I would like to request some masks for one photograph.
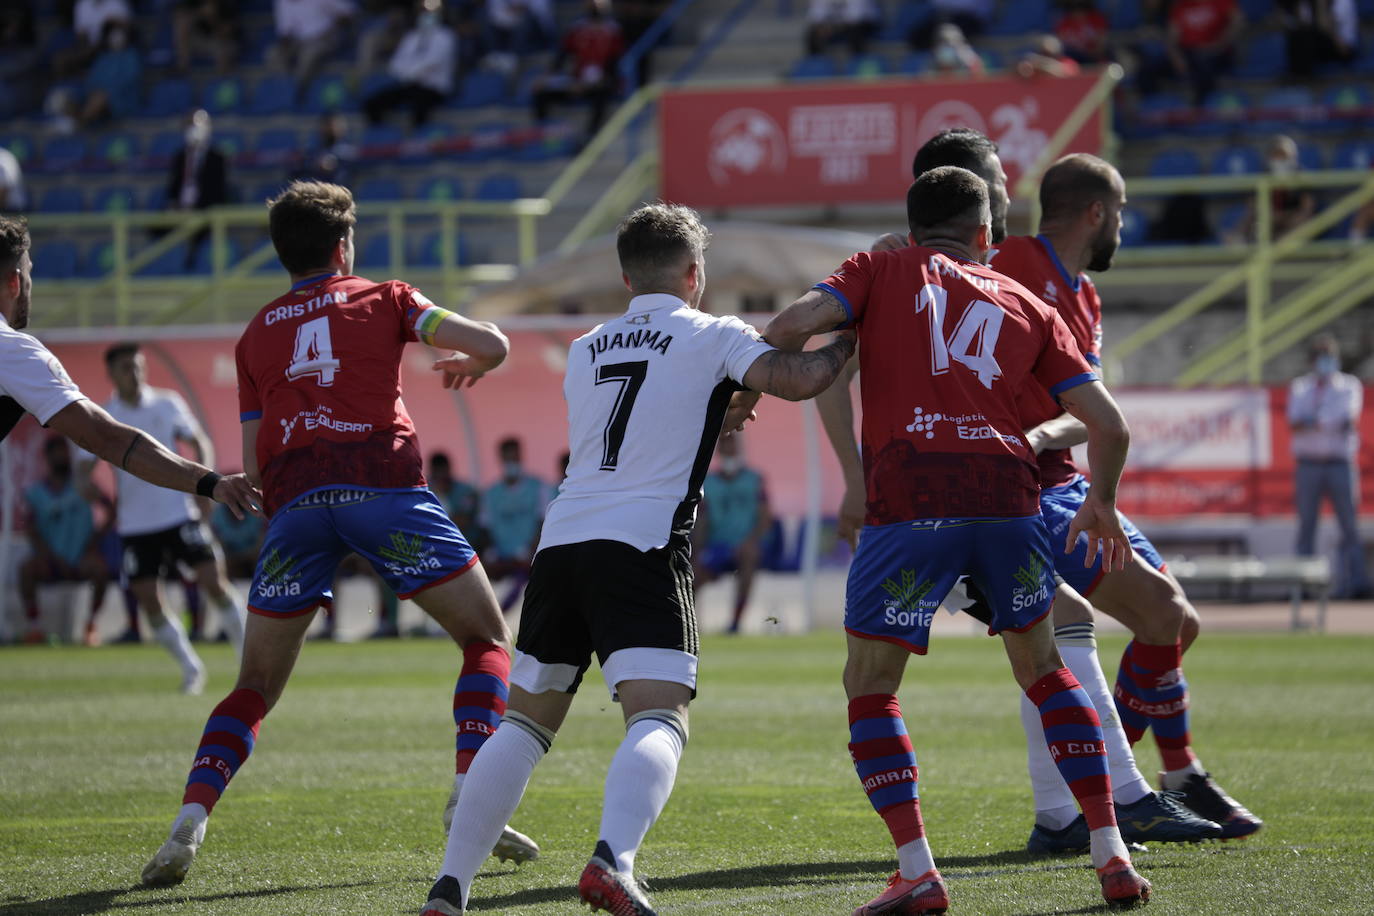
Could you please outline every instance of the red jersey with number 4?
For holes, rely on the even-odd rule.
[[[998,247],[991,262],[993,269],[1014,279],[1057,310],[1072,334],[1081,353],[1096,370],[1101,367],[1101,303],[1094,286],[1086,275],[1071,276],[1063,266],[1050,243],[1041,236],[1008,237]],[[1018,404],[1023,430],[1062,415],[1063,409],[1043,386],[1029,385],[1018,392]],[[1045,488],[1060,486],[1073,480],[1080,472],[1074,463],[1069,449],[1042,451],[1038,456],[1041,486]]]
[[[818,287],[837,296],[849,312],[859,334],[863,458],[867,487],[867,525],[885,525],[920,519],[1029,517],[1040,513],[1036,460],[1022,435],[1015,392],[1034,383],[1058,393],[1096,378],[1061,318],[1021,285],[982,264],[952,257],[929,248],[913,246],[891,251],[857,254]]]
[[[404,344],[417,339],[415,328],[432,315],[433,304],[413,287],[398,281],[376,282],[353,276],[326,276],[297,286],[262,309],[249,324],[236,348],[241,421],[261,420],[255,447],[268,512],[275,511],[310,490],[334,485],[392,489],[424,486],[422,459],[414,427],[401,399],[400,365]]]

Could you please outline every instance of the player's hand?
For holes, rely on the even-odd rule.
[[[871,251],[877,252],[902,249],[909,246],[909,241],[906,237],[893,233],[887,233],[875,241],[871,247]]]
[[[862,529],[866,508],[866,494],[864,486],[848,485],[846,489],[840,506],[837,529],[837,536],[847,542],[853,550],[857,550],[860,533]]]
[[[237,519],[241,520],[248,514],[264,518],[262,507],[262,494],[249,482],[243,473],[223,476],[216,484],[212,494],[214,500],[226,505]]]
[[[1123,529],[1114,505],[1090,497],[1081,507],[1069,525],[1065,545],[1065,553],[1072,553],[1080,535],[1086,536],[1088,540],[1084,564],[1085,568],[1091,568],[1100,550],[1104,572],[1124,569],[1125,563],[1133,561],[1134,555],[1128,538]]]
[[[442,386],[447,389],[456,389],[472,386],[489,371],[495,367],[488,361],[456,352],[450,356],[439,359],[433,363],[432,368],[443,373]]]
[[[739,391],[734,394],[725,416],[723,427],[723,435],[729,435],[743,430],[746,423],[757,420],[758,416],[755,408],[762,396],[761,392],[747,391]]]

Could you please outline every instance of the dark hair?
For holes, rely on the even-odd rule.
[[[1040,185],[1039,194],[1042,222],[1050,222],[1062,219],[1074,219],[1096,202],[1108,203],[1120,194],[1120,180],[1113,166],[1098,157],[1083,153],[1074,153],[1061,158],[1045,172]]]
[[[956,166],[979,174],[983,169],[983,164],[987,156],[997,154],[999,146],[980,132],[970,128],[961,127],[947,129],[935,135],[920,148],[914,157],[912,166],[913,178],[917,179],[932,169],[945,166]]]
[[[656,203],[639,208],[624,219],[617,232],[617,251],[621,268],[635,291],[665,290],[676,286],[679,270],[706,249],[710,236],[696,212],[688,207],[663,203]]]
[[[356,224],[356,209],[350,190],[324,181],[294,181],[279,195],[268,202],[270,236],[283,267],[293,275],[327,267],[334,247]]]
[[[137,355],[141,350],[141,344],[131,341],[114,343],[105,350],[104,359],[107,369],[113,366],[114,362],[123,357]]]
[[[498,452],[503,452],[510,449],[522,450],[522,444],[520,438],[513,436],[509,436],[502,439],[498,444]]]
[[[31,248],[31,241],[26,222],[23,217],[14,217],[0,216],[0,273],[7,274],[17,269],[25,252]]]
[[[431,467],[443,467],[447,468],[451,467],[450,459],[447,453],[443,451],[436,451],[430,454],[429,462]]]
[[[63,452],[68,452],[68,441],[66,437],[59,435],[51,435],[46,438],[43,446],[44,454],[49,455],[59,450]]]
[[[923,238],[938,234],[969,241],[990,211],[988,188],[984,180],[969,170],[953,166],[942,166],[927,171],[910,186],[907,197],[908,222],[914,240],[919,244]]]

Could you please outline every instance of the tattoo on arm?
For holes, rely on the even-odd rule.
[[[145,437],[141,431],[134,434],[120,462],[120,468],[127,471],[129,458],[133,453],[138,445],[140,445]]]
[[[772,351],[761,358],[761,365],[765,372],[762,389],[767,393],[790,400],[802,400],[813,397],[828,388],[838,376],[854,352],[854,340],[852,335],[842,335],[831,343],[817,350],[800,352]]]

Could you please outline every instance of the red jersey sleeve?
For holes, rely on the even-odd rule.
[[[860,323],[873,285],[874,273],[874,258],[870,252],[859,252],[847,260],[830,277],[813,287],[835,295],[845,310],[848,319],[838,327],[851,327]]]
[[[1083,298],[1090,314],[1090,337],[1083,351],[1088,362],[1096,369],[1100,369],[1102,363],[1101,359],[1102,343],[1102,312],[1101,301],[1092,282],[1084,276],[1083,281]]]
[[[245,348],[241,338],[235,350],[238,396],[241,423],[262,418],[263,410],[261,399],[256,385],[245,363]]]
[[[1041,314],[1046,323],[1046,336],[1045,343],[1032,369],[1032,373],[1051,395],[1057,398],[1061,392],[1100,378],[1085,358],[1067,325],[1058,313],[1048,308],[1042,308]]]

